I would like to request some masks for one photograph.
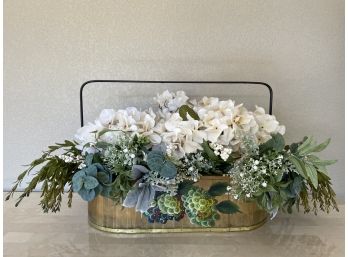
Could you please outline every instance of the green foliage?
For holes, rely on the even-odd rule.
[[[290,184],[289,182],[287,187],[289,195],[289,196],[293,198],[298,196],[304,186],[304,182],[301,176],[296,176],[291,180]]]
[[[230,158],[234,157],[234,159],[238,159],[242,156],[257,156],[259,153],[259,146],[257,142],[256,136],[249,132],[249,133],[241,131],[237,132],[237,133],[241,138],[240,149],[240,153],[236,152],[234,152],[231,154]],[[233,153],[235,156],[232,155]],[[235,154],[238,153],[238,155]],[[229,161],[231,160],[226,160]]]
[[[212,161],[216,162],[220,162],[222,161],[219,157],[215,155],[214,151],[210,148],[209,143],[208,141],[204,140],[202,146],[204,152],[208,159],[210,159]]]
[[[277,134],[272,136],[272,139],[261,145],[259,149],[260,155],[242,159],[235,168],[232,177],[238,182],[239,188],[249,189],[248,191],[239,193],[238,186],[236,192],[237,196],[242,195],[256,199],[259,206],[269,212],[274,216],[279,210],[285,210],[291,213],[293,205],[303,205],[306,213],[312,209],[316,214],[319,209],[328,211],[332,208],[337,210],[337,205],[335,201],[335,194],[331,187],[330,179],[327,175],[326,166],[334,163],[335,161],[322,160],[314,154],[325,149],[331,140],[327,140],[320,144],[317,144],[312,137],[305,137],[302,142],[294,143],[289,146],[284,147],[284,142],[281,136]],[[259,163],[255,167],[255,158]],[[238,175],[243,172],[243,177]],[[262,172],[259,173],[260,167]],[[265,167],[264,163],[268,163]]]
[[[268,151],[272,151],[279,152],[283,150],[285,146],[285,142],[283,137],[281,134],[277,133],[276,134],[272,134],[272,139],[271,139],[264,143],[259,146],[259,150],[261,154],[264,153],[266,153]]]
[[[90,201],[94,199],[97,195],[96,190],[95,190],[99,185],[99,183],[97,179],[91,174],[90,173],[88,169],[84,169],[75,173],[72,179],[73,185],[73,191],[79,193],[79,194],[83,200],[88,201]],[[96,175],[97,171],[96,173],[95,171],[95,177]]]
[[[240,158],[239,154],[237,153],[232,153],[226,161],[222,160],[219,156],[215,155],[214,151],[213,150],[209,145],[209,141],[203,140],[202,146],[203,150],[203,155],[207,160],[211,161],[214,166],[215,169],[209,173],[213,173],[219,175],[226,172],[231,169],[232,165],[231,165],[236,159]]]
[[[313,187],[317,190],[318,184],[318,172],[326,174],[326,166],[331,165],[337,161],[326,161],[322,160],[318,157],[313,154],[321,151],[325,149],[331,140],[329,139],[320,144],[316,144],[313,137],[305,137],[302,143],[298,144],[297,148],[292,150],[290,155],[288,158],[296,168],[297,172],[306,179],[308,178]]]
[[[303,178],[307,178],[308,176],[306,172],[305,165],[305,163],[299,158],[293,155],[289,155],[291,156],[288,156],[289,161],[293,164],[296,169],[297,173],[300,174]]]
[[[133,136],[127,135],[123,135],[118,137],[117,143],[113,145],[105,143],[99,142],[97,143],[98,147],[104,148],[103,161],[107,167],[113,168],[116,167],[121,166],[125,169],[131,169],[134,164],[138,164],[142,161],[144,157],[144,153],[149,143],[149,139],[147,137],[134,135]]]
[[[112,179],[112,183],[106,187],[107,191],[107,196],[111,199],[117,204],[122,203],[131,189],[134,182],[131,174],[131,170],[133,166],[142,162],[144,158],[144,153],[146,149],[150,142],[147,137],[134,135],[135,136],[122,135],[118,140],[117,144],[113,145],[105,145],[105,150],[103,158],[103,162],[111,173]],[[101,179],[98,181],[102,181],[102,177]]]
[[[336,161],[332,160],[322,160],[313,154],[319,152],[320,152],[328,146],[330,139],[325,140],[323,143],[317,144],[312,137],[305,137],[296,150],[292,154],[299,160],[301,160],[304,165],[296,169],[302,169],[301,172],[308,176],[308,182],[307,184],[300,193],[300,197],[297,201],[298,207],[300,204],[304,206],[305,212],[309,212],[311,209],[316,215],[319,209],[328,213],[332,209],[338,210],[337,204],[334,196],[336,196],[331,184],[330,178],[327,174],[326,166],[336,163]]]
[[[312,137],[305,137],[302,142],[292,144],[286,147],[287,151],[285,155],[287,160],[290,164],[289,168],[289,173],[281,180],[279,185],[275,186],[276,192],[266,192],[257,199],[260,206],[265,209],[284,208],[290,213],[292,212],[292,208],[295,204],[299,210],[299,205],[303,205],[304,209],[306,213],[312,210],[316,215],[319,209],[328,213],[332,209],[338,210],[335,198],[335,193],[331,186],[330,177],[327,175],[326,166],[333,164],[337,161],[323,160],[313,154],[323,150],[326,148],[330,141],[329,139],[320,144],[317,144]]]
[[[291,208],[296,201],[299,197],[300,192],[303,187],[303,178],[296,173],[287,173],[281,180],[277,182],[273,182],[272,185],[268,185],[256,198],[258,205],[263,209],[274,215],[280,210],[285,210],[290,213],[292,209]]]
[[[114,204],[118,204],[122,203],[125,198],[126,198],[127,194],[132,187],[133,183],[133,179],[131,175],[131,171],[126,169],[125,168],[121,166],[117,166],[112,170],[115,178],[111,185],[110,186],[110,191],[108,197],[113,200],[116,203]]]
[[[159,151],[150,151],[147,157],[147,163],[149,167],[151,170],[159,172],[162,168],[164,164],[165,160],[165,156],[164,156],[163,152]]]
[[[179,109],[179,114],[182,119],[186,121],[187,120],[187,115],[190,115],[193,119],[198,120],[199,120],[199,116],[198,115],[192,108],[187,105],[182,105]]]
[[[100,142],[95,143],[95,147],[98,148],[103,149],[107,149],[108,147],[112,147],[112,144],[102,141],[98,141]]]
[[[306,137],[302,143],[298,146],[297,150],[297,154],[301,156],[304,156],[312,152],[318,152],[325,149],[328,144],[330,141],[329,139],[322,143],[323,144],[316,145],[316,142],[315,142],[313,137],[311,135],[310,137]]]
[[[181,163],[178,166],[181,172],[189,176],[194,180],[198,180],[200,176],[200,175],[204,174],[205,175],[210,175],[214,174],[221,175],[221,171],[217,170],[215,167],[215,163],[208,159],[203,156],[201,151],[197,151],[196,153],[186,154],[184,158],[181,159]]]
[[[293,143],[290,145],[285,147],[286,150],[290,150],[291,153],[295,153],[296,152],[298,147],[300,144],[301,143]]]
[[[297,200],[297,206],[302,205],[305,213],[312,211],[316,214],[320,210],[325,211],[323,212],[329,213],[331,209],[339,211],[335,198],[337,196],[332,188],[332,185],[329,177],[319,171],[318,176],[318,185],[316,189],[312,184],[305,185],[307,186],[300,192],[300,196]]]
[[[208,194],[214,197],[215,196],[220,196],[228,192],[227,188],[229,185],[229,183],[225,182],[217,182],[210,187],[208,191]]]
[[[175,165],[175,164],[170,161],[166,160],[163,164],[162,168],[158,171],[161,176],[167,178],[173,178],[175,177],[177,173],[177,169]]]
[[[64,143],[58,143],[48,147],[48,151],[45,151],[40,158],[36,159],[28,165],[29,167],[18,176],[17,180],[6,198],[7,201],[14,193],[25,177],[30,175],[30,172],[35,168],[42,165],[38,172],[34,175],[31,181],[20,196],[16,204],[17,207],[25,197],[29,197],[30,193],[37,187],[38,183],[43,182],[41,189],[42,191],[40,204],[44,212],[50,212],[48,211],[56,212],[60,210],[62,199],[62,195],[64,192],[64,187],[68,185],[68,207],[71,207],[72,199],[72,177],[79,164],[75,163],[67,163],[56,156],[50,155],[54,152],[61,149],[68,153],[72,153],[75,155],[79,155],[79,151],[76,147],[76,142],[66,140]]]
[[[110,132],[114,132],[118,131],[124,133],[124,131],[120,130],[111,129],[107,128],[103,128],[103,129],[97,132],[96,130],[96,139],[98,139],[103,135],[106,133]]]
[[[285,163],[283,154],[277,153],[273,151],[269,151],[260,156],[246,156],[235,163],[234,167],[230,172],[232,178],[231,182],[235,185],[233,188],[233,194],[237,199],[242,198],[252,198],[260,195],[264,192],[274,191],[277,190],[273,187],[280,185],[285,171],[284,167]]]
[[[73,190],[79,194],[83,200],[88,201],[92,201],[97,195],[101,194],[108,197],[110,184],[112,181],[111,174],[99,163],[93,163],[93,160],[98,160],[98,154],[88,154],[85,161],[86,167],[82,169],[75,173],[72,179]]]
[[[167,178],[171,178],[175,177],[177,173],[177,169],[175,165],[169,160],[167,160],[163,152],[159,151],[150,151],[147,157],[147,164],[151,170],[157,172],[163,177]]]
[[[312,164],[305,162],[305,167],[306,173],[311,182],[315,189],[316,188],[318,187],[318,172]]]

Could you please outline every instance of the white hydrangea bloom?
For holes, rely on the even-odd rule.
[[[115,110],[111,109],[103,109],[100,114],[98,119],[102,125],[107,126],[114,123],[115,117],[116,119],[116,114]]]
[[[171,151],[172,155],[177,158],[181,158],[185,156],[185,154],[192,153],[196,152],[198,150],[202,150],[202,146],[203,140],[207,138],[206,133],[203,131],[199,130],[200,122],[196,120],[190,119],[186,121],[183,120],[178,113],[173,113],[168,120],[163,122],[163,130],[161,134],[162,140],[168,147],[167,149]]]
[[[127,132],[133,131],[133,132],[137,131],[136,120],[139,119],[140,114],[137,109],[133,107],[130,107],[124,110],[118,110],[115,115],[114,122],[108,126],[110,129],[126,131]]]
[[[96,151],[97,150],[93,147],[86,147],[84,148],[85,145],[89,143],[92,145],[96,143],[96,132],[101,130],[105,127],[98,121],[94,122],[96,123],[89,123],[86,125],[78,129],[75,135],[74,134],[74,139],[78,144],[77,148],[84,151],[83,152],[83,153],[87,152],[88,153],[92,153]]]
[[[156,115],[151,108],[150,108],[148,112],[142,112],[138,121],[137,119],[137,125],[138,129],[137,131],[140,135],[147,136],[148,136],[150,140],[153,144],[157,144],[161,143],[161,139],[160,135],[156,132]]]
[[[275,116],[273,115],[266,114],[265,110],[262,107],[256,106],[256,110],[254,111],[253,115],[259,127],[257,132],[255,133],[257,137],[259,145],[271,139],[271,134],[274,133],[279,133],[283,135],[285,134],[285,127],[284,125],[280,125]]]
[[[153,144],[159,144],[162,142],[166,144],[168,154],[172,155],[176,158],[180,158],[189,153],[194,153],[198,150],[202,149],[203,140],[207,140],[212,143],[222,145],[226,151],[219,153],[224,160],[233,152],[239,151],[242,140],[242,135],[246,133],[250,135],[254,135],[258,144],[263,143],[270,139],[272,133],[285,134],[285,127],[280,124],[273,115],[266,114],[263,108],[256,106],[256,110],[253,112],[248,111],[242,104],[236,106],[234,101],[230,100],[221,100],[216,97],[204,97],[198,101],[194,99],[190,101],[190,105],[200,118],[198,121],[188,115],[188,120],[184,121],[180,116],[177,111],[182,105],[187,104],[189,99],[183,91],[179,91],[175,93],[166,90],[162,94],[158,94],[155,99],[159,106],[159,110],[155,112],[151,109],[145,111],[141,111],[134,107],[118,110],[106,109],[101,112],[95,123],[90,123],[77,131],[75,138],[81,146],[87,143],[96,143],[96,138],[95,131],[99,132],[105,129],[116,130],[107,132],[100,136],[100,140],[110,143],[115,143],[122,132],[147,136]]]
[[[154,130],[156,123],[156,114],[150,109],[147,111],[140,111],[134,107],[130,107],[123,110],[118,110],[113,114],[112,118],[107,119],[113,121],[107,125],[107,129],[119,130],[125,132],[135,133],[141,135],[148,136],[153,143],[160,143],[160,139],[159,135],[155,134]],[[104,134],[112,134],[112,131]],[[101,119],[101,117],[98,118]]]
[[[140,111],[134,107],[131,107],[119,110],[107,109],[102,110],[98,118],[94,123],[90,123],[79,129],[75,135],[75,139],[79,144],[80,149],[87,143],[96,143],[96,137],[98,137],[98,133],[106,129],[110,130],[100,136],[99,140],[109,143],[116,143],[120,135],[124,132],[146,136],[148,136],[151,142],[158,145],[161,141],[161,137],[155,132],[156,120],[156,114],[151,109],[147,111]]]
[[[281,134],[285,134],[285,127],[279,125],[279,123],[274,116],[265,113],[264,109],[258,107],[254,113],[247,110],[242,104],[236,106],[233,100],[221,101],[215,97],[203,97],[194,107],[195,110],[203,123],[204,130],[207,134],[208,140],[213,143],[218,143],[227,146],[231,146],[234,151],[238,151],[241,140],[239,131],[240,131],[255,135],[258,139],[259,144],[265,142],[271,138],[271,134],[279,132]]]
[[[81,144],[84,144],[89,142],[94,143],[96,142],[96,135],[93,133],[91,132],[97,131],[101,128],[95,124],[91,123],[88,123],[88,124],[78,129],[74,137],[75,141],[76,141]]]
[[[232,122],[233,125],[236,126],[246,132],[250,132],[255,133],[258,129],[258,125],[252,113],[247,110],[243,105],[244,104],[241,104],[237,106],[236,107],[234,110]]]
[[[240,141],[236,132],[240,130],[247,132],[257,132],[258,126],[251,112],[241,105],[236,106],[233,100],[221,101],[215,97],[203,97],[194,108],[194,109],[202,120],[203,121],[203,125],[208,136],[208,140],[213,143],[218,143],[224,145],[232,145],[234,150],[238,150],[238,145]]]
[[[157,97],[154,98],[155,102],[157,102],[160,108],[163,113],[169,112],[173,112],[177,111],[178,108],[185,104],[186,104],[189,99],[184,91],[177,91],[176,93],[170,92],[167,90],[161,94],[157,94]]]

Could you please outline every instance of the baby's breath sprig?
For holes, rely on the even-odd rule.
[[[201,175],[210,174],[211,174],[214,168],[214,166],[212,162],[208,159],[204,158],[201,152],[196,152],[198,153],[190,154],[186,155],[181,161],[180,165],[180,169],[187,177],[187,179],[190,179],[196,182],[198,181]]]
[[[244,198],[242,197],[250,198],[254,197],[260,193],[264,188],[267,188],[269,181],[272,181],[271,177],[275,177],[280,176],[286,171],[283,164],[283,158],[284,158],[282,154],[278,154],[275,156],[263,155],[260,157],[251,157],[243,158],[236,162],[233,168],[229,173],[232,178],[232,182],[234,186],[234,190],[233,194],[235,199]]]
[[[138,163],[144,160],[145,156],[144,151],[144,147],[149,144],[149,139],[145,137],[141,136],[133,135],[134,136],[128,135],[120,135],[115,145],[111,145],[107,147],[104,153],[103,159],[107,166],[112,169],[116,167],[120,167],[121,166],[125,168],[130,170],[133,165]]]

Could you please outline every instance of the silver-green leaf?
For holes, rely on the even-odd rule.
[[[86,176],[84,179],[84,185],[85,189],[90,190],[96,188],[99,184],[98,180],[94,177],[90,176]]]
[[[308,177],[306,173],[306,168],[305,170],[304,162],[300,159],[294,156],[295,155],[290,155],[288,158],[295,167],[298,173],[299,174],[303,177],[306,178]]]
[[[314,166],[312,165],[313,164],[305,163],[306,172],[315,189],[317,189],[318,185],[318,173]]]

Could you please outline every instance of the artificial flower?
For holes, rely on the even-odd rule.
[[[259,129],[258,130],[255,134],[256,134],[259,144],[263,143],[271,139],[271,134],[274,133],[280,133],[282,136],[285,132],[285,126],[279,124],[274,115],[270,115],[265,113],[265,111],[262,107],[256,106],[256,109],[253,114],[254,117]]]
[[[172,151],[173,151],[173,155],[180,159],[186,154],[193,153],[198,150],[202,150],[202,146],[203,140],[207,138],[206,133],[199,130],[200,122],[190,118],[186,121],[183,120],[178,113],[174,113],[168,120],[164,122],[164,130],[161,135],[162,137],[162,141],[167,144]]]
[[[155,100],[158,104],[160,108],[164,113],[169,112],[173,112],[177,111],[178,108],[187,103],[188,99],[189,99],[186,95],[184,91],[177,91],[176,93],[172,93],[167,90],[161,94],[157,94],[157,97],[154,98]]]

